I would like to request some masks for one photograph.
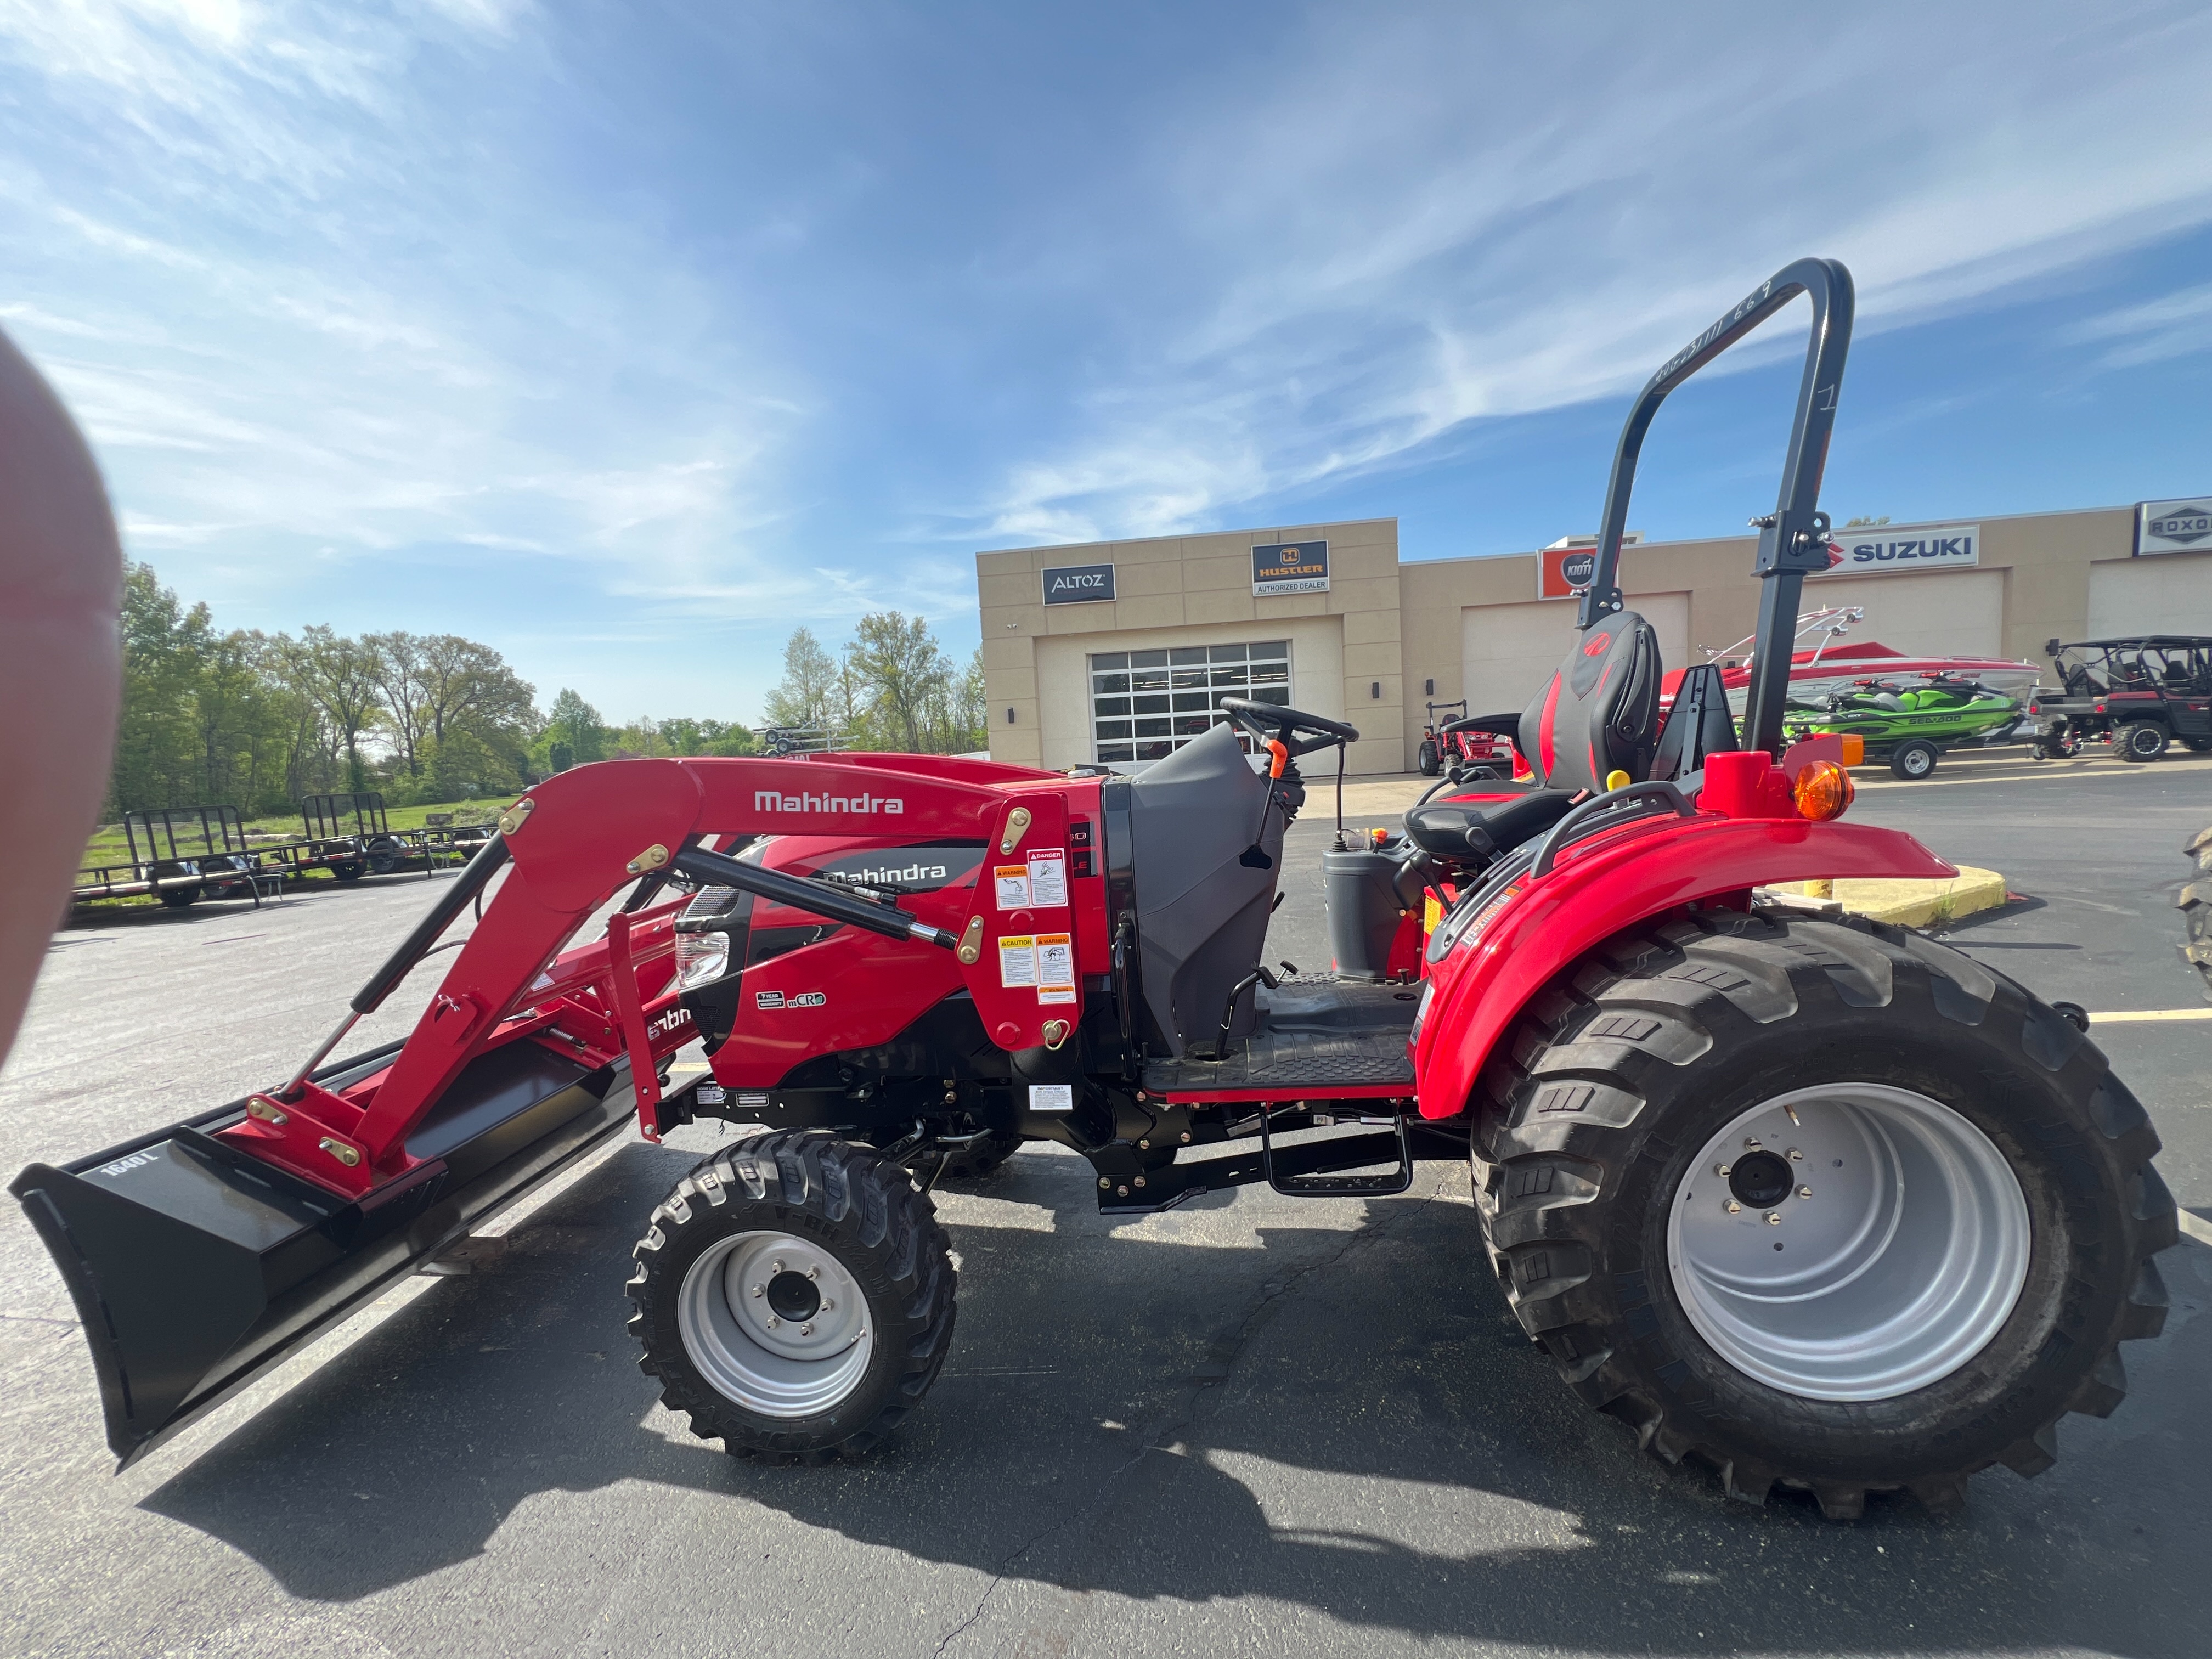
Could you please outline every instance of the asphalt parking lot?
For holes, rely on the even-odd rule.
[[[1402,1198],[1295,1200],[1251,1189],[1134,1223],[1101,1220],[1080,1159],[1031,1149],[989,1181],[939,1198],[963,1267],[956,1350],[928,1404],[884,1455],[856,1467],[769,1470],[730,1460],[660,1409],[623,1328],[629,1246],[654,1202],[716,1133],[710,1126],[657,1148],[632,1139],[499,1229],[465,1276],[418,1279],[118,1478],[102,1445],[89,1364],[61,1284],[13,1204],[0,1217],[0,1364],[5,1367],[0,1651],[30,1654],[813,1654],[1420,1653],[2197,1656],[2211,1650],[2212,1249],[2188,1240],[2160,1259],[2173,1304],[2165,1336],[2126,1350],[2131,1397],[2112,1420],[2067,1419],[2057,1467],[2033,1482],[1992,1470],[1955,1522],[1879,1499],[1859,1525],[1826,1524],[1809,1504],[1729,1505],[1710,1475],[1641,1456],[1628,1431],[1576,1405],[1510,1319],[1480,1257],[1462,1168],[1428,1164]],[[282,1077],[428,902],[426,883],[397,878],[271,904],[88,920],[57,939],[19,1048],[0,1076],[0,1172],[88,1152]],[[1990,966],[2102,1014],[2203,1007],[2176,948],[2182,841],[2212,818],[2212,761],[2027,763],[1996,755],[1947,763],[1926,784],[1867,773],[1856,817],[1909,830],[1944,857],[2002,870],[2021,899],[1949,936]],[[2092,1028],[2165,1137],[2160,1170],[2186,1208],[2212,1218],[2212,1021],[2170,1018]],[[1324,964],[1317,859],[1330,831],[1326,785],[1293,831],[1272,957]],[[1357,784],[1347,821],[1376,824],[1418,785]],[[404,1030],[430,985],[380,1015],[363,1042]]]

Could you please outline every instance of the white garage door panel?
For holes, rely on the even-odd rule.
[[[2005,577],[1995,570],[1813,580],[1804,584],[1802,609],[1858,605],[1865,611],[1865,621],[1853,625],[1845,638],[1850,642],[1876,641],[1907,655],[2002,655]]]
[[[1570,600],[1469,607],[1462,612],[1462,681],[1473,714],[1522,710],[1557,668],[1574,642],[1577,605]],[[1658,636],[1662,660],[1668,670],[1686,665],[1690,597],[1686,593],[1631,595],[1627,604],[1651,624]]]
[[[2170,554],[2091,567],[2087,622],[2088,637],[2106,638],[2147,633],[2212,635],[2212,558]]]

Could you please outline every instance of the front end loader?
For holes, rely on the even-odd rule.
[[[1291,1195],[1388,1196],[1425,1159],[1468,1160],[1482,1253],[1524,1329],[1586,1402],[1630,1424],[1655,1454],[1707,1462],[1743,1500],[1793,1488],[1841,1518],[1888,1490],[1948,1510],[1993,1462],[2035,1474],[2066,1411],[2110,1412],[2125,1389],[2118,1344],[2159,1332],[2165,1303],[2151,1257],[2177,1236],[2147,1116],[2080,1030],[2012,981],[1933,940],[1775,890],[1809,878],[1955,874],[1907,835],[1844,821],[1852,792],[1832,737],[1785,743],[1789,659],[1804,574],[1826,568],[1827,522],[1816,502],[1852,319],[1850,278],[1832,261],[1789,265],[1668,362],[1639,394],[1620,440],[1575,645],[1509,734],[1533,774],[1413,807],[1402,839],[1340,845],[1331,927],[1363,943],[1344,974],[1278,973],[1266,951],[1288,825],[1305,803],[1303,760],[1358,738],[1340,720],[1226,696],[1207,734],[1132,775],[1066,775],[952,757],[872,755],[604,763],[533,787],[289,1082],[83,1160],[25,1170],[14,1183],[76,1298],[100,1381],[110,1444],[126,1463],[524,1192],[633,1124],[647,1139],[706,1116],[747,1126],[656,1206],[633,1254],[630,1327],[665,1404],[734,1453],[789,1462],[857,1455],[894,1432],[939,1375],[953,1334],[956,1273],[928,1189],[1047,1139],[1086,1158],[1103,1211],[1137,1216],[1247,1183]],[[1814,320],[1776,510],[1759,520],[1759,626],[1742,730],[1716,668],[1691,669],[1662,716],[1658,641],[1616,585],[1621,532],[1644,431],[1673,389],[1801,295]],[[476,901],[484,908],[405,1041],[336,1063],[327,1057]],[[708,1072],[671,1089],[671,1059],[696,1041]]]

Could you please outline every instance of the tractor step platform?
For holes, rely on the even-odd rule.
[[[1298,1098],[1308,1096],[1390,1097],[1411,1093],[1415,1076],[1407,1043],[1421,992],[1414,985],[1332,979],[1291,980],[1260,994],[1257,1025],[1249,1037],[1231,1040],[1228,1057],[1218,1060],[1191,1054],[1178,1059],[1149,1059],[1143,1066],[1142,1085],[1147,1092],[1170,1100]]]

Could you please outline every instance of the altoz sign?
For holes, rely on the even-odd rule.
[[[2192,499],[2143,502],[2139,504],[2136,552],[2137,556],[2193,551],[2212,551],[2212,495]]]
[[[1978,565],[1979,525],[1899,526],[1867,526],[1832,532],[1832,545],[1841,548],[1840,556],[1832,554],[1831,569],[1811,574],[1838,576],[1891,574],[1929,569],[1973,567]]]
[[[1253,549],[1253,593],[1257,596],[1329,592],[1328,543],[1322,540],[1289,544],[1255,545]]]
[[[1042,573],[1044,604],[1048,605],[1115,600],[1115,595],[1114,565],[1109,562],[1081,566],[1046,568]]]

